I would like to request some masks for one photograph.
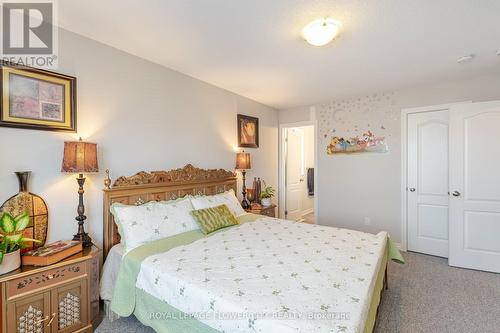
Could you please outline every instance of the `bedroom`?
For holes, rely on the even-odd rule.
[[[45,229],[47,243],[71,239],[77,231],[78,172],[61,172],[65,142],[97,143],[95,170],[84,169],[84,227],[99,251],[100,273],[105,281],[107,253],[117,240],[109,208],[115,195],[126,196],[130,205],[155,199],[168,200],[188,194],[213,194],[233,188],[241,202],[244,169],[247,200],[258,201],[254,177],[276,190],[270,207],[255,206],[255,212],[285,218],[287,190],[283,129],[311,126],[315,134],[312,163],[298,162],[303,193],[307,167],[313,169],[313,225],[291,224],[303,228],[323,228],[327,234],[340,228],[375,235],[386,232],[407,263],[388,262],[386,291],[376,278],[386,272],[373,268],[363,273],[364,287],[356,291],[372,295],[361,298],[354,309],[323,302],[317,312],[341,316],[328,320],[294,320],[289,325],[319,325],[318,333],[330,324],[335,331],[416,332],[497,332],[500,307],[498,188],[499,145],[494,135],[499,125],[498,108],[500,79],[499,6],[497,1],[448,0],[415,2],[377,1],[299,1],[291,0],[231,2],[219,1],[63,1],[48,2],[54,11],[52,64],[41,55],[46,67],[36,66],[21,54],[2,51],[2,60],[16,60],[49,72],[22,72],[32,79],[39,75],[67,82],[74,95],[64,95],[69,122],[65,131],[38,130],[52,121],[10,119],[7,98],[15,95],[16,84],[3,85],[0,135],[0,204],[21,192],[15,172],[32,171],[25,189],[44,199],[48,212]],[[88,264],[86,282],[71,290],[94,293],[78,306],[87,307],[85,324],[82,316],[72,331],[106,331],[153,332],[135,317],[117,318],[109,311],[114,290],[103,296]],[[48,266],[29,271],[25,266],[0,277],[2,331],[19,330],[18,314],[26,313],[29,303],[21,303],[25,296],[8,296],[13,280],[32,274],[43,274]],[[466,187],[461,177],[465,152],[456,144],[462,142],[459,115],[491,109],[491,115],[473,128],[471,164],[464,169],[472,174]],[[177,170],[187,165],[195,166],[174,184],[161,182],[123,189],[116,181],[140,172]],[[303,27],[318,19],[320,32],[326,19],[331,19],[336,37],[324,46],[313,46],[304,39]],[[319,289],[323,279],[325,297],[335,295],[339,265],[326,262],[310,268]],[[64,317],[51,309],[54,296],[41,297],[55,289],[56,283],[32,290],[43,320],[53,326]],[[475,257],[469,258],[461,246],[464,209],[478,220],[470,235]],[[237,260],[244,263],[274,258],[271,252],[248,253],[244,246]],[[232,173],[217,175],[209,185],[193,177],[207,169],[223,169]],[[284,321],[256,320],[256,330],[278,332]],[[245,115],[256,141],[238,133],[238,115]],[[319,260],[320,254],[291,262],[293,269],[304,270],[306,260]],[[312,298],[311,284],[303,283],[291,289]],[[215,237],[258,222],[246,221],[210,236]],[[272,300],[255,299],[256,312],[265,311]],[[430,123],[429,136],[419,141],[418,126]],[[244,150],[250,158],[236,170],[236,155]],[[290,306],[288,298],[283,305],[293,314],[317,313]],[[335,251],[326,239],[316,251]],[[6,63],[2,68],[3,79],[15,74]],[[343,152],[365,147],[373,142],[375,151]],[[10,35],[19,43],[23,32],[13,28]],[[155,330],[168,329],[163,320],[154,320]],[[373,297],[372,285],[379,285],[380,301]],[[233,296],[223,294],[217,301],[228,304]],[[111,180],[110,190],[104,191],[107,169]],[[284,284],[292,282],[294,271],[289,268]],[[56,102],[45,103],[50,116]],[[259,289],[271,288],[274,282],[268,280]],[[415,153],[425,143],[427,155]],[[422,226],[431,237],[419,237]],[[59,281],[75,285],[75,277]],[[279,245],[284,239],[271,241],[270,247]],[[300,253],[298,241],[290,247]],[[172,179],[172,174],[166,173],[161,179]],[[4,24],[2,38],[7,38]]]

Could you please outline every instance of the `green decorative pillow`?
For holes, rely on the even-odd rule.
[[[198,223],[202,232],[205,234],[208,234],[215,231],[229,226],[236,225],[239,223],[235,217],[226,205],[224,204],[218,206],[196,210],[191,211],[191,213]]]

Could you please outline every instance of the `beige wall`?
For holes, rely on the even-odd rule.
[[[273,186],[277,186],[278,132],[278,112],[271,108],[192,78],[72,33],[61,30],[59,36],[59,72],[77,77],[78,105],[78,134],[72,134],[5,128],[0,126],[0,203],[18,191],[17,182],[14,171],[32,170],[31,191],[44,197],[50,209],[49,241],[70,238],[76,230],[77,185],[73,175],[60,174],[63,142],[81,137],[86,140],[98,143],[100,168],[101,172],[95,175],[88,175],[85,195],[88,220],[87,228],[98,244],[102,242],[102,182],[105,168],[110,168],[112,177],[131,174],[141,170],[159,170],[181,167],[188,163],[205,168],[234,168],[235,151],[237,143],[236,114],[241,113],[260,117],[260,149],[247,149],[252,155],[252,168],[247,177],[259,176]]]
[[[401,164],[400,113],[403,108],[423,106],[471,100],[475,101],[500,100],[500,71],[467,80],[418,87],[392,92],[357,96],[352,98],[313,105],[318,123],[318,178],[317,182],[318,208],[318,223],[326,225],[332,225],[373,232],[387,230],[399,242],[401,238],[401,197],[400,193],[401,179]],[[371,128],[377,135],[386,136],[389,147],[389,154],[363,154],[351,156],[326,155],[326,145],[332,135],[351,136]],[[304,121],[311,119],[310,106],[280,111],[280,123]],[[366,224],[365,218],[369,218],[370,224]]]

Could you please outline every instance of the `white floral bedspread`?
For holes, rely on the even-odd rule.
[[[230,333],[257,332],[271,333],[300,332],[363,332],[378,269],[381,264],[387,237],[386,232],[375,235],[344,229],[300,223],[266,217],[227,230],[185,246],[181,246],[166,252],[148,257],[142,264],[136,286],[186,313],[197,315],[197,319],[222,332]]]

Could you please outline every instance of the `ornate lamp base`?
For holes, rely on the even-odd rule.
[[[86,220],[86,216],[84,215],[85,211],[83,200],[83,196],[84,192],[83,186],[85,181],[85,179],[81,173],[77,179],[79,186],[78,192],[79,196],[78,215],[75,219],[78,221],[78,232],[74,236],[72,240],[81,241],[83,247],[90,247],[93,245],[91,237],[84,231],[84,221]]]
[[[82,246],[85,248],[90,247],[93,245],[91,237],[86,233],[84,231],[82,234],[78,233],[74,235],[72,240],[74,241],[78,241],[82,242]]]
[[[246,183],[245,185],[246,180],[245,175],[246,177],[246,170],[242,170],[242,191],[242,195],[243,199],[242,200],[241,205],[243,209],[247,209],[251,206],[246,198]]]
[[[241,203],[241,205],[243,209],[247,209],[250,208],[250,205],[248,201],[246,200],[248,199],[243,199]]]

